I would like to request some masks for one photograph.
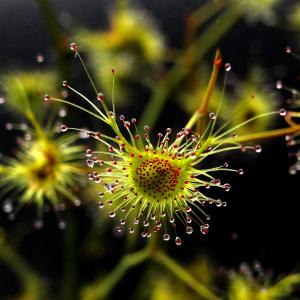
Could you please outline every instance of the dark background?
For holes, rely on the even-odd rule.
[[[168,252],[184,264],[189,262],[190,258],[200,253],[205,253],[212,257],[216,265],[231,268],[238,268],[241,262],[249,262],[260,261],[265,269],[272,269],[275,277],[281,274],[299,271],[299,230],[300,226],[299,209],[299,175],[289,176],[288,169],[293,160],[288,157],[288,151],[283,137],[262,143],[263,149],[262,154],[231,154],[225,158],[230,163],[234,155],[234,165],[245,168],[245,176],[231,176],[232,190],[222,198],[229,203],[225,209],[210,209],[211,221],[211,230],[208,236],[193,235],[186,238],[180,249],[170,242]],[[275,92],[275,80],[281,79],[295,88],[299,87],[298,79],[300,62],[287,55],[284,50],[287,45],[294,47],[296,52],[299,33],[284,28],[292,1],[283,1],[277,9],[278,23],[274,26],[269,26],[261,22],[248,23],[244,20],[239,21],[217,44],[226,60],[231,62],[235,76],[244,79],[253,65],[258,65],[267,73],[267,79],[262,84]],[[44,53],[46,60],[46,66],[52,66],[54,62],[52,44],[35,1],[31,0],[0,0],[0,74],[12,69],[28,69],[36,66],[35,57],[37,53]],[[54,286],[58,285],[62,277],[63,243],[62,239],[63,233],[56,228],[55,216],[45,216],[45,227],[40,231],[32,231],[21,244],[20,253]],[[167,0],[161,1],[144,1],[134,1],[137,6],[146,8],[154,17],[171,46],[182,47],[184,15],[199,5],[200,1]],[[64,29],[67,33],[72,31],[73,26],[82,25],[92,28],[106,27],[108,21],[107,14],[112,7],[114,1],[76,0],[53,1],[59,19],[68,21]],[[93,278],[93,272],[109,268],[117,262],[121,254],[118,250],[123,240],[113,238],[109,232],[105,238],[109,252],[108,259],[97,262],[79,259],[80,280],[85,282]],[[13,274],[0,261],[0,299],[20,288]],[[91,222],[87,211],[98,207],[87,209],[83,207],[72,210],[76,217],[78,234],[77,242],[78,248],[88,231]],[[6,229],[8,235],[13,235],[16,227],[27,223],[34,215],[34,211],[27,208],[22,211],[14,222],[9,222],[3,213],[0,213],[0,225]],[[174,127],[180,118],[183,123],[186,117],[179,107],[172,105],[171,109],[162,113],[164,122],[158,126]],[[1,152],[12,153],[14,142],[13,133],[7,133],[3,128],[10,115],[1,114]],[[125,280],[119,290],[128,293],[134,285],[130,279]],[[283,107],[288,93],[280,92]],[[214,50],[205,57],[208,62],[213,58]],[[137,281],[139,269],[131,274]],[[174,117],[168,119],[169,114]]]

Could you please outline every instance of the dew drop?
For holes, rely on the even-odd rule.
[[[165,241],[169,241],[170,239],[170,235],[166,233],[164,234],[163,235],[163,240]]]
[[[223,204],[223,203],[219,198],[218,201],[217,199],[215,203],[217,207],[221,207]]]
[[[94,152],[90,149],[87,149],[86,151],[86,155],[87,157],[91,157],[93,153]]]
[[[12,123],[6,123],[5,126],[6,130],[12,130],[13,128],[13,127]]]
[[[66,132],[68,129],[69,128],[65,125],[63,123],[60,127],[60,131],[62,132]]]
[[[58,113],[59,117],[63,118],[66,117],[67,113],[67,110],[65,108],[61,108]]]
[[[130,234],[134,233],[134,228],[132,227],[129,228],[129,233],[132,233]]]
[[[191,212],[192,210],[190,206],[186,206],[185,208],[186,212]]]
[[[79,206],[81,205],[81,200],[77,198],[77,199],[74,200],[74,205],[78,207]]]
[[[193,228],[190,226],[186,226],[186,233],[188,234],[192,234],[193,232]]]
[[[287,115],[287,111],[286,110],[282,108],[283,109],[280,109],[278,113],[279,113],[280,116],[286,116]]]
[[[77,52],[78,51],[78,47],[76,43],[74,42],[73,41],[70,45],[70,50]]]
[[[144,126],[144,131],[148,132],[149,130],[149,126]]]
[[[279,79],[276,83],[276,88],[278,89],[282,89],[283,87],[282,81],[280,80]]]
[[[64,220],[60,220],[58,224],[58,228],[62,230],[64,230],[66,227],[66,222]]]
[[[99,208],[103,208],[104,207],[104,203],[102,202],[98,202],[98,206]]]
[[[292,48],[289,46],[288,45],[285,49],[286,53],[290,54],[292,52]]]
[[[229,63],[225,63],[224,67],[226,72],[229,72],[231,69],[231,64]]]
[[[295,175],[297,173],[297,169],[293,166],[292,165],[289,169],[289,174],[291,175]]]
[[[106,100],[105,99],[105,97],[103,93],[98,93],[97,98],[97,100],[102,101]]]
[[[34,220],[33,224],[33,228],[37,230],[41,229],[43,226],[44,225],[43,220],[39,219],[35,220]]]
[[[232,186],[228,183],[225,183],[223,186],[223,187],[225,191],[229,191],[231,187]]]
[[[254,148],[256,153],[261,153],[262,151],[262,147],[260,145],[256,145]]]
[[[62,84],[64,86],[62,87],[67,87],[68,85],[68,83],[65,79]]]
[[[179,246],[180,245],[182,244],[182,241],[180,237],[176,237],[175,240],[175,244]]]
[[[12,202],[10,199],[7,199],[3,202],[2,207],[2,208],[4,212],[9,214],[10,213],[13,211],[13,207]]]
[[[94,166],[94,161],[91,159],[87,159],[86,161],[86,165],[91,168],[95,167]],[[93,179],[92,177],[91,179]]]
[[[192,219],[190,217],[186,217],[186,221],[189,225],[192,221]]]
[[[99,192],[98,194],[100,198],[103,198],[104,197],[104,193],[103,192]]]
[[[175,222],[175,218],[173,217],[171,217],[169,221],[170,223],[174,223]]]
[[[216,117],[215,113],[211,112],[210,114],[209,112],[209,118],[212,120],[216,119]]]
[[[43,63],[44,61],[44,56],[43,55],[39,53],[39,54],[36,55],[36,61],[39,63]]]
[[[243,175],[244,174],[244,170],[241,168],[237,170],[237,171],[239,175]]]
[[[139,224],[139,219],[137,218],[134,219],[134,223],[135,225]]]
[[[124,123],[124,127],[127,128],[131,127],[130,126],[130,122],[129,121],[125,121]]]
[[[0,104],[4,104],[5,102],[5,98],[1,96],[0,97]]]
[[[144,228],[145,227],[148,227],[149,225],[149,221],[145,220],[143,223]]]
[[[205,235],[209,233],[209,225],[208,224],[204,224],[200,226],[200,229],[201,233]]]
[[[108,216],[111,218],[114,218],[116,215],[114,211],[110,211],[112,212],[109,212]]]

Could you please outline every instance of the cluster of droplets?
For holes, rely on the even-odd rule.
[[[289,156],[296,159],[289,168],[289,173],[294,176],[300,169],[300,151],[295,148],[299,143],[299,131],[300,133],[299,123],[296,122],[300,117],[299,106],[300,108],[300,93],[297,89],[291,88],[284,84],[281,79],[276,82],[276,88],[280,90],[284,90],[291,93],[291,97],[287,101],[287,105],[289,106],[289,110],[281,109],[279,114],[285,118],[288,124],[296,129],[299,128],[299,129],[294,131],[296,132],[285,136],[286,144],[290,149]],[[298,55],[294,53],[292,48],[288,45],[285,49],[285,52],[290,55],[291,55],[297,59],[300,59]]]
[[[220,179],[211,177],[210,181],[199,179],[200,175],[206,175],[210,172],[227,170],[229,165],[225,162],[222,166],[206,170],[191,169],[188,176],[182,184],[178,192],[182,198],[168,199],[174,207],[170,208],[170,203],[164,204],[165,211],[159,203],[153,203],[151,199],[143,206],[141,198],[130,175],[134,170],[135,174],[144,163],[147,169],[156,164],[161,168],[167,164],[181,163],[190,158],[192,167],[202,161],[204,157],[214,151],[214,146],[208,145],[203,146],[204,142],[187,128],[183,128],[175,134],[175,140],[170,143],[172,128],[167,128],[165,133],[158,133],[156,142],[152,144],[149,135],[150,126],[144,126],[143,134],[139,133],[136,126],[137,119],[127,120],[124,115],[120,115],[118,119],[127,131],[135,148],[134,152],[127,151],[126,146],[120,137],[112,138],[98,132],[94,132],[84,129],[71,128],[85,133],[85,135],[101,142],[105,149],[101,151],[94,151],[90,148],[86,149],[86,165],[93,170],[87,175],[89,180],[101,185],[101,190],[98,194],[100,199],[98,203],[99,208],[108,208],[108,217],[115,218],[119,212],[121,215],[116,230],[119,233],[126,231],[133,234],[138,226],[143,226],[141,237],[148,238],[155,232],[163,231],[162,235],[163,241],[169,241],[171,237],[166,227],[174,228],[175,234],[175,244],[179,246],[182,242],[176,231],[176,215],[185,225],[185,231],[188,236],[194,232],[194,222],[199,228],[199,232],[205,235],[209,233],[209,225],[196,214],[200,211],[207,222],[211,218],[201,208],[208,204],[218,207],[225,207],[227,203],[219,199],[210,198],[203,195],[199,188],[208,189],[212,187],[219,187],[228,192],[232,186],[228,183],[222,184]],[[242,146],[241,151],[252,150],[258,153],[261,152],[261,146]],[[228,169],[242,175],[244,173],[243,169]],[[65,133],[69,128],[65,125],[61,125],[60,130]],[[215,120],[216,116],[213,112],[208,115],[210,120]],[[147,175],[143,174],[143,180],[148,180]],[[236,138],[237,134],[233,134],[232,139]],[[133,125],[135,132],[130,131]],[[165,176],[158,179],[164,181]],[[175,201],[180,203],[177,207]],[[181,176],[179,171],[176,176]],[[148,208],[152,206],[152,211]]]
[[[17,215],[24,204],[22,204],[13,200],[9,198],[6,198],[2,203],[1,207],[3,212],[7,215],[7,219],[10,221],[14,221]],[[54,210],[57,216],[58,216],[58,220],[57,225],[59,229],[64,230],[66,227],[66,222],[63,216],[64,213],[66,209],[66,204],[62,202],[55,205]],[[44,226],[44,221],[42,217],[33,220],[32,225],[32,226],[35,230],[39,230],[43,228]],[[44,204],[42,210],[43,208],[43,214],[48,213],[51,211],[50,205]],[[75,199],[74,202],[75,206],[79,206],[81,205],[81,201],[79,199]]]

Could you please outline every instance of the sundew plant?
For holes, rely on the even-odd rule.
[[[116,229],[120,232],[124,230],[133,234],[138,227],[142,227],[141,236],[150,238],[152,234],[161,233],[163,240],[168,242],[173,234],[176,245],[181,245],[182,240],[177,231],[177,225],[182,224],[185,228],[186,234],[192,234],[195,229],[198,233],[207,234],[209,230],[208,221],[211,217],[205,213],[204,208],[205,204],[213,204],[219,207],[226,206],[226,201],[205,195],[207,189],[222,189],[226,191],[230,190],[230,184],[221,180],[218,175],[223,172],[234,172],[238,174],[243,174],[243,168],[231,169],[227,163],[209,168],[203,167],[205,161],[217,154],[229,151],[239,150],[244,152],[250,150],[261,153],[261,145],[250,146],[245,145],[239,141],[237,132],[239,128],[259,118],[267,117],[274,114],[285,116],[286,112],[283,108],[278,112],[270,112],[254,117],[230,128],[230,121],[217,128],[216,123],[219,112],[208,112],[207,108],[212,91],[216,83],[218,73],[223,66],[221,54],[217,51],[206,96],[200,107],[180,131],[173,133],[171,128],[167,128],[164,133],[159,132],[155,139],[151,135],[149,125],[144,125],[143,130],[139,129],[138,122],[135,118],[128,119],[123,115],[118,115],[113,93],[110,107],[105,96],[97,90],[79,53],[77,43],[71,43],[70,48],[80,60],[94,90],[97,103],[89,99],[70,85],[67,81],[63,81],[63,86],[78,95],[94,109],[89,110],[72,102],[45,95],[45,101],[55,101],[77,107],[108,125],[113,131],[114,135],[110,136],[97,131],[74,128],[64,124],[60,128],[62,132],[73,130],[83,131],[89,136],[100,142],[105,148],[101,151],[86,149],[86,163],[91,169],[89,179],[103,186],[105,191],[99,191],[99,207],[110,206],[109,217],[118,219],[119,225]],[[224,66],[225,72],[229,72],[232,67],[227,62]],[[113,81],[116,69],[112,69]],[[220,107],[223,102],[220,98]]]
[[[36,0],[32,1],[11,1],[0,5],[0,73],[1,134],[0,173],[0,298],[4,300],[90,300],[113,299],[162,300],[200,299],[215,300],[297,300],[300,285],[299,249],[297,245],[298,211],[296,207],[299,164],[299,69],[294,59],[297,55],[297,4],[278,0],[150,1],[119,0],[113,1],[68,1]],[[14,31],[15,22],[22,25]],[[282,100],[286,96],[290,98],[287,103]]]

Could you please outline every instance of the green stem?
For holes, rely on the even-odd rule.
[[[165,267],[170,271],[179,279],[185,283],[191,288],[202,298],[208,300],[221,300],[221,298],[220,298],[198,281],[189,273],[181,266],[175,261],[164,253],[160,251],[157,251],[153,257],[155,261],[159,263]]]
[[[65,80],[68,76],[69,70],[67,56],[68,56],[67,51],[67,40],[66,36],[62,32],[61,27],[57,19],[56,13],[50,1],[46,0],[35,0],[38,4],[46,25],[53,42],[54,47],[56,52],[56,56],[58,69],[60,80]]]
[[[97,281],[93,284],[85,288],[82,293],[82,298],[86,300],[95,300],[106,299],[115,287],[130,269],[141,264],[151,257],[156,250],[158,246],[158,234],[153,234],[147,245],[141,250],[124,256],[122,258],[115,268],[103,279]]]
[[[88,300],[95,300],[106,299],[108,296],[123,277],[130,269],[142,263],[149,258],[151,252],[149,247],[145,247],[145,248],[139,251],[129,254],[125,255],[118,264],[101,282],[97,282],[90,286],[86,288],[83,292],[82,298]]]
[[[48,299],[49,295],[47,292],[45,284],[41,280],[39,275],[30,267],[28,263],[23,260],[15,251],[14,249],[3,240],[0,240],[0,258],[6,265],[10,267],[21,280],[24,287],[24,292],[28,293],[34,299]]]
[[[221,37],[226,32],[233,26],[240,16],[240,14],[233,8],[229,8],[219,18],[220,22],[216,22],[209,27],[193,44],[187,48],[181,57],[180,57],[175,65],[158,84],[147,106],[146,107],[140,122],[141,129],[144,125],[149,124],[154,125],[168,97],[171,93],[178,85],[190,72],[197,62],[199,62],[203,57]]]

